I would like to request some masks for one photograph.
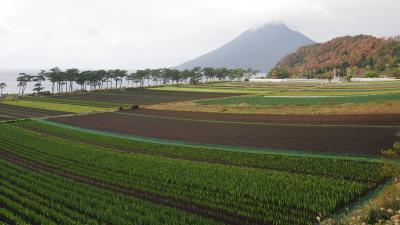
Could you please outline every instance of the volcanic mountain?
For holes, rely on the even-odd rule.
[[[245,69],[250,68],[258,70],[261,72],[269,71],[273,66],[277,64],[282,57],[297,50],[299,47],[315,43],[315,42],[304,35],[287,27],[285,24],[267,24],[257,29],[250,29],[244,32],[231,41],[219,48],[206,54],[177,66],[176,68],[181,70],[186,69],[190,69],[197,66],[202,67],[212,67],[216,68],[221,67],[232,68],[241,68]]]

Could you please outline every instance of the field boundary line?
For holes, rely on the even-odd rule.
[[[257,166],[251,165],[243,165],[227,161],[221,160],[209,160],[197,157],[183,157],[168,155],[169,154],[164,155],[155,153],[150,153],[145,150],[139,150],[126,148],[122,147],[118,147],[111,145],[97,143],[94,141],[85,141],[78,138],[68,136],[64,136],[59,134],[54,134],[50,132],[44,131],[31,126],[17,123],[15,126],[22,129],[38,134],[59,139],[60,140],[68,141],[74,143],[82,144],[99,147],[112,151],[128,154],[139,154],[151,156],[156,156],[170,159],[175,160],[182,160],[202,163],[217,164],[228,166],[237,167],[243,167],[257,169],[265,171],[270,171],[285,172],[302,175],[309,175],[321,177],[325,177],[324,175],[318,174],[312,174],[304,172],[292,171],[287,170],[283,169],[271,168],[265,168]],[[345,178],[340,178],[346,180],[352,180]],[[215,151],[223,151],[221,150],[215,149]],[[122,137],[117,137],[122,139]],[[251,152],[247,154],[252,154]]]
[[[334,212],[333,218],[341,218],[345,216],[349,213],[364,206],[367,202],[377,196],[388,186],[394,182],[394,178],[390,178],[392,179],[389,179],[385,182],[379,185],[373,189],[368,193],[360,197],[357,201],[350,203],[347,207],[343,208],[335,213]]]
[[[253,122],[249,122],[231,121],[209,120],[196,119],[192,119],[173,117],[162,116],[150,115],[146,115],[134,113],[114,112],[115,113],[125,115],[151,118],[162,119],[177,120],[181,121],[198,122],[204,123],[227,124],[232,124],[247,125],[270,126],[275,126],[298,127],[332,127],[355,128],[386,128],[390,129],[395,128],[400,128],[400,125],[366,125],[344,124],[316,124],[294,123],[275,123]]]
[[[221,150],[233,152],[254,153],[262,154],[279,155],[283,155],[303,157],[320,158],[337,159],[352,160],[374,162],[380,162],[380,158],[376,156],[362,155],[357,155],[333,153],[324,152],[293,150],[283,149],[265,148],[261,148],[241,146],[232,146],[211,144],[207,144],[188,142],[184,141],[163,139],[148,137],[131,135],[115,132],[99,130],[89,128],[85,128],[76,126],[64,124],[52,121],[40,119],[35,119],[41,122],[46,123],[50,125],[62,127],[91,133],[99,134],[107,136],[123,138],[130,140],[153,143],[157,144],[179,146],[196,148],[200,149],[203,148],[207,148],[217,150]]]

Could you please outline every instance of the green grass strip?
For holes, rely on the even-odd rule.
[[[106,102],[92,101],[81,100],[67,99],[61,98],[41,97],[24,97],[21,99],[25,100],[54,103],[75,105],[84,106],[98,107],[107,108],[113,108],[122,106],[123,107],[128,107],[132,105]],[[74,97],[79,97],[79,95],[74,95]]]
[[[213,144],[201,144],[183,141],[170,140],[139,136],[130,135],[114,132],[97,130],[88,128],[84,128],[55,122],[41,119],[38,119],[40,122],[51,125],[75,130],[116,137],[128,139],[136,141],[148,142],[158,144],[171,145],[185,147],[193,147],[195,148],[204,147],[217,150],[221,150],[235,152],[253,153],[266,154],[279,155],[298,156],[316,158],[341,159],[350,160],[354,160],[370,162],[380,162],[380,158],[376,156],[363,156],[347,154],[330,153],[320,152],[293,150],[284,149],[268,148],[261,148],[238,146],[217,145]]]
[[[220,93],[239,94],[255,94],[268,93],[272,92],[263,88],[234,88],[222,87],[218,88],[212,87],[184,87],[170,86],[167,86],[163,87],[147,88],[150,90],[170,91],[185,92],[195,92],[216,93]]]
[[[374,95],[352,96],[328,97],[330,98],[322,97],[303,97],[305,98],[297,97],[281,97],[275,98],[267,96],[237,96],[233,97],[212,99],[200,100],[195,101],[195,102],[206,105],[231,105],[244,104],[260,106],[282,106],[286,105],[297,106],[330,105],[337,105],[349,103],[356,104],[374,103],[396,101],[400,101],[400,94],[378,94]],[[321,92],[320,95],[324,95]]]
[[[96,112],[103,111],[109,111],[113,109],[108,108],[94,107],[90,106],[72,105],[57,103],[47,102],[43,102],[27,100],[17,100],[13,101],[5,101],[2,103],[10,105],[20,106],[39,109],[56,111],[74,113]]]
[[[333,217],[334,218],[338,219],[343,218],[351,212],[362,207],[363,206],[372,199],[374,198],[384,191],[385,188],[394,183],[394,178],[390,179],[389,179],[384,183],[380,185],[371,191],[367,194],[361,197],[356,201],[351,204],[348,205],[344,208],[343,208],[334,214]]]

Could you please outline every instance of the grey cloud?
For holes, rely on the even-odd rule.
[[[19,68],[48,68],[54,66],[68,67],[73,66],[85,68],[109,68],[118,67],[130,69],[165,66],[174,66],[220,46],[245,30],[259,26],[267,22],[282,22],[317,41],[325,41],[337,36],[362,33],[380,36],[391,36],[400,33],[400,28],[397,24],[400,19],[400,1],[396,0],[245,0],[172,0],[168,1],[158,0],[56,0],[1,0],[0,6],[0,67]]]

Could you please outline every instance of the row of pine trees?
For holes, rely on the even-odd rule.
[[[17,79],[19,90],[19,94],[24,95],[28,83],[34,83],[33,91],[41,94],[44,90],[43,82],[48,81],[52,83],[51,93],[67,93],[75,90],[79,90],[83,91],[92,90],[116,88],[122,88],[125,81],[128,86],[140,86],[161,85],[187,83],[193,84],[218,80],[240,80],[249,79],[259,72],[252,69],[245,69],[209,68],[204,68],[196,67],[192,69],[182,71],[168,68],[152,69],[138,70],[129,74],[127,70],[116,69],[114,70],[87,70],[81,71],[75,68],[63,70],[57,67],[46,70],[42,70],[35,75],[24,73],[20,73]]]

